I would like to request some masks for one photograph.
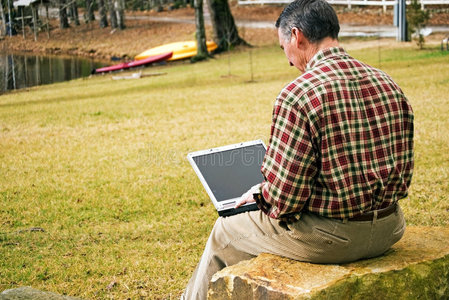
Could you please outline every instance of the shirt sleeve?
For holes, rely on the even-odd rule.
[[[310,126],[307,115],[304,111],[299,109],[300,105],[287,92],[283,91],[278,97],[274,106],[270,140],[261,170],[266,180],[261,187],[261,191],[262,197],[256,200],[260,209],[272,218],[281,219],[288,219],[300,213],[311,194],[311,190],[314,183],[314,178],[317,173],[317,155],[312,140],[311,126]]]

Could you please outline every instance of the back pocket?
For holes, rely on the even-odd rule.
[[[321,239],[322,239],[325,244],[331,245],[335,243],[342,245],[348,244],[350,240],[346,238],[327,231],[323,229],[316,227],[312,230],[314,230],[316,235]]]

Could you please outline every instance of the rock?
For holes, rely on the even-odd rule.
[[[82,300],[79,298],[71,297],[57,294],[49,292],[45,292],[28,287],[21,287],[19,288],[11,289],[3,291],[0,295],[0,300],[58,300]]]
[[[255,258],[224,269],[216,273],[212,278],[207,299],[331,299],[449,299],[449,227],[408,227],[403,238],[386,253],[382,256],[375,258],[342,265],[322,265],[299,262],[269,254],[262,254]]]

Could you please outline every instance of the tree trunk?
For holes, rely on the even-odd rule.
[[[126,28],[125,24],[124,7],[124,1],[122,0],[115,0],[115,6],[117,13],[118,28],[121,30],[125,29]]]
[[[117,19],[116,11],[115,10],[114,5],[114,1],[112,0],[108,0],[109,15],[110,19],[111,26],[113,29],[118,28]]]
[[[95,20],[95,18],[93,6],[93,0],[87,0],[85,1],[86,7],[86,12],[88,12],[84,15],[85,21],[86,23],[90,23],[90,22]]]
[[[105,5],[104,0],[98,0],[99,15],[100,19],[100,27],[103,28],[107,27],[108,25],[106,10],[106,9]]]
[[[49,8],[47,4],[45,5],[46,15],[46,25],[47,37],[50,38],[49,23]]]
[[[78,7],[76,1],[73,1],[71,5],[70,5],[72,20],[72,22],[74,22],[76,26],[79,26],[80,24],[78,12]]]
[[[195,0],[194,4],[195,12],[196,35],[197,51],[197,55],[192,58],[192,62],[198,61],[206,59],[209,55],[208,54],[206,43],[206,38],[204,22],[203,9],[203,0]]]
[[[37,41],[37,35],[38,19],[37,14],[38,16],[37,6],[33,5],[31,5],[32,15],[33,24],[33,28],[34,40]],[[22,16],[23,18],[23,15]]]
[[[24,7],[22,6],[20,6],[21,18],[22,27],[23,39],[26,39],[26,33],[24,21]],[[0,6],[1,8],[1,4]]]
[[[6,34],[6,19],[3,8],[3,2],[4,1],[0,0],[0,16],[2,20],[2,24],[0,30],[0,36],[5,36]]]
[[[214,40],[218,46],[218,49],[215,51],[228,51],[231,47],[242,44],[247,44],[239,35],[233,16],[232,16],[228,2],[228,0],[207,0],[208,5],[214,32]]]
[[[68,18],[67,17],[67,13],[66,0],[59,0],[59,13],[60,27],[61,29],[68,28],[69,28]]]

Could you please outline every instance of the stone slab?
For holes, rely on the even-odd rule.
[[[28,287],[22,287],[18,288],[5,290],[0,293],[0,300],[81,300],[80,298],[70,297],[71,296],[60,295],[55,293],[42,291]]]
[[[211,280],[208,299],[338,299],[449,299],[449,227],[408,227],[403,238],[384,255],[376,258],[340,265],[324,265],[305,263],[292,260],[269,254],[262,254],[255,258],[224,269],[216,273]]]

